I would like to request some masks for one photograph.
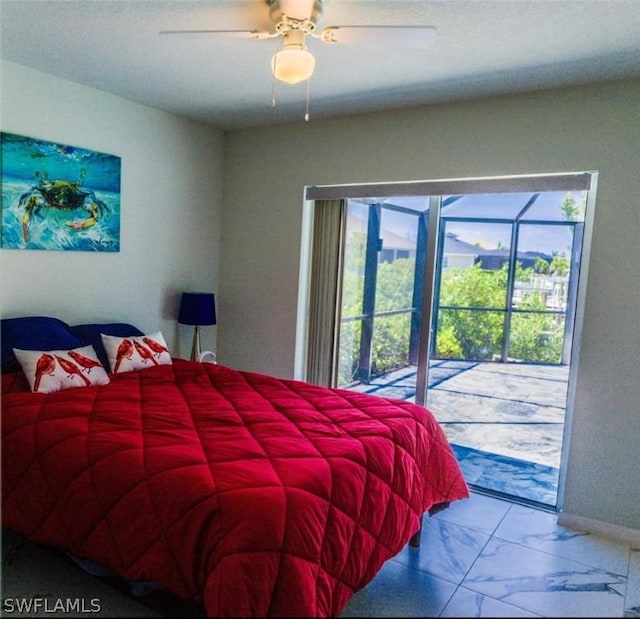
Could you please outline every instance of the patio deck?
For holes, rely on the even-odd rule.
[[[475,487],[554,507],[556,503],[568,380],[568,366],[553,366],[512,363],[453,361],[433,361],[430,368],[427,406],[435,415],[452,445],[468,483]],[[355,385],[352,390],[413,401],[416,390],[416,367],[406,367],[376,378],[369,384]]]

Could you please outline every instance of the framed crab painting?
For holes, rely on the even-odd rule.
[[[121,160],[118,156],[14,134],[2,132],[0,136],[2,153],[2,213],[1,236],[2,248],[118,252],[120,248],[120,194]]]

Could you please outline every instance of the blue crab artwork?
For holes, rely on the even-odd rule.
[[[18,208],[24,211],[22,217],[22,235],[25,243],[29,241],[29,232],[32,216],[47,216],[47,209],[59,209],[67,211],[75,211],[79,209],[85,212],[85,219],[68,222],[64,224],[73,229],[83,229],[95,225],[104,212],[109,212],[109,207],[95,196],[94,192],[82,190],[81,185],[87,172],[82,168],[77,181],[59,180],[49,180],[47,173],[36,171],[37,184],[33,185],[29,190],[21,195],[18,204]]]
[[[120,243],[120,157],[85,149],[2,132],[2,247],[12,249],[34,249],[118,252]]]

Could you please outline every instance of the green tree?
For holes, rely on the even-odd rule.
[[[545,274],[549,272],[549,262],[543,258],[539,257],[536,257],[534,263],[534,273]]]
[[[567,221],[579,221],[583,220],[586,207],[586,196],[583,197],[580,203],[576,202],[572,194],[573,193],[568,193],[562,203],[561,208],[563,214],[563,218]]]
[[[504,332],[507,267],[506,263],[501,270],[482,270],[479,265],[464,269],[455,269],[443,275],[440,294],[440,306],[453,306],[440,310],[436,343],[436,356],[446,358],[488,360],[501,355]],[[527,362],[560,362],[563,336],[563,322],[554,315],[545,313],[544,291],[531,290],[524,293],[518,304],[518,311],[513,313],[510,328],[509,357]],[[516,266],[516,281],[527,281],[533,269],[522,269],[520,262]],[[469,308],[495,308],[497,311],[490,311]]]
[[[341,314],[343,319],[357,316],[362,313],[363,293],[363,282],[365,262],[366,234],[362,232],[354,232],[349,238],[345,248],[343,272],[342,297]],[[338,385],[345,386],[355,380],[358,365],[361,328],[362,324],[360,320],[342,322],[340,333],[339,363],[338,376]]]
[[[386,372],[395,368],[406,366],[408,362],[411,313],[404,313],[390,316],[379,316],[374,319],[374,332],[372,344],[372,373]],[[376,312],[412,308],[415,265],[415,260],[411,258],[403,258],[390,262],[385,262],[378,265],[376,296]]]
[[[486,270],[477,264],[469,268],[452,269],[442,274],[435,357],[453,359],[490,360],[502,356],[506,313],[507,265],[497,270]],[[511,319],[508,357],[525,362],[560,363],[563,340],[563,318],[545,312],[545,290],[530,290],[522,293]],[[411,313],[375,317],[370,361],[373,374],[382,373],[408,364]],[[412,307],[415,259],[407,258],[378,264],[376,287],[376,312]],[[366,234],[354,233],[347,244],[343,274],[342,319],[362,315]],[[360,341],[363,323],[361,319],[343,322],[340,337],[340,385],[346,385],[355,380],[359,361]],[[566,273],[568,261],[564,256],[554,255],[551,265],[543,259],[536,261],[534,268],[523,269],[519,262],[516,266],[516,282],[529,282],[534,272]]]
[[[436,356],[448,357],[452,348],[452,342],[456,342],[459,352],[456,358],[473,359],[490,359],[501,352],[504,326],[504,311],[479,311],[471,308],[493,308],[500,309],[504,307],[506,291],[507,271],[506,266],[499,270],[484,270],[479,263],[467,268],[452,269],[443,275],[440,290],[440,309],[438,315],[438,328],[436,340]],[[447,334],[440,345],[440,334]]]
[[[371,368],[373,373],[382,373],[408,364],[411,313],[387,316],[378,316],[374,318],[374,334],[372,339]],[[376,313],[412,307],[415,264],[415,258],[406,258],[378,264],[376,283]],[[350,236],[345,249],[341,314],[343,319],[363,315],[363,297],[366,244],[366,233],[356,232]],[[359,363],[360,341],[363,321],[359,320],[343,322],[340,333],[339,385],[349,384],[355,379]]]
[[[569,259],[564,255],[560,255],[554,252],[551,263],[549,267],[549,273],[553,275],[561,276],[565,276],[569,273],[570,263]]]

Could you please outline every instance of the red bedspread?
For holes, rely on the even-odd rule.
[[[419,527],[420,516],[433,505],[466,497],[468,490],[444,434],[429,412],[412,404],[234,370],[225,366],[177,360],[173,364],[112,376],[110,385],[78,388],[46,395],[27,393],[21,375],[3,378],[2,415],[2,523],[33,541],[51,544],[110,567],[131,581],[153,581],[184,598],[203,601],[209,616],[338,616],[352,594],[371,580],[386,560],[398,553]]]

